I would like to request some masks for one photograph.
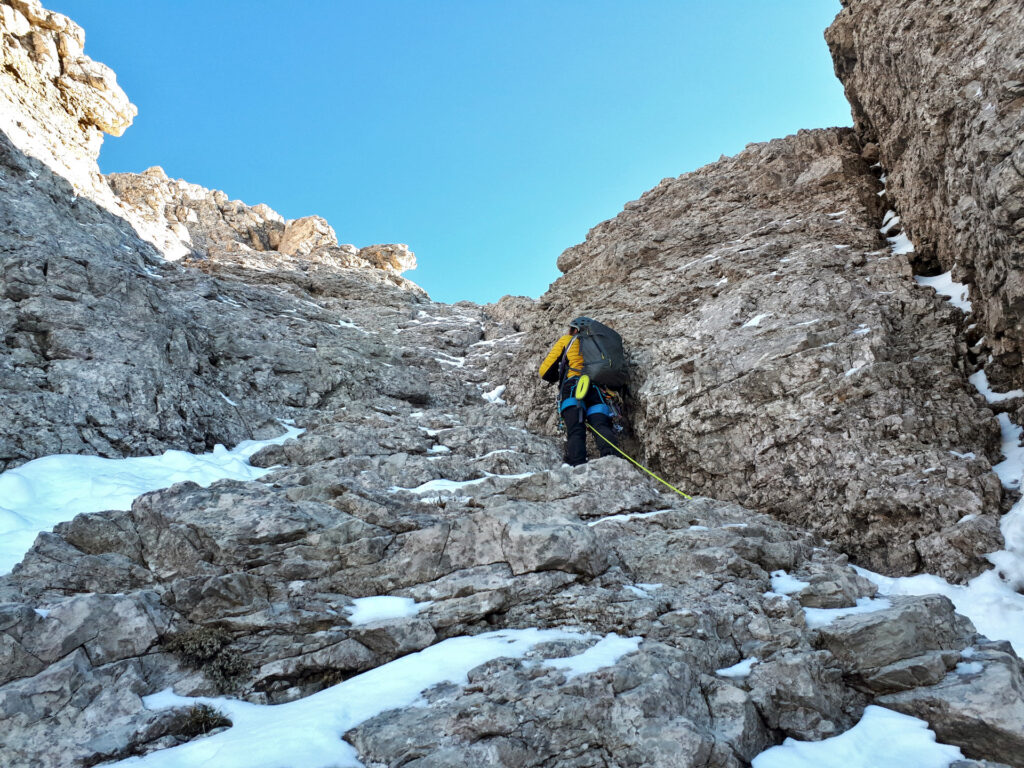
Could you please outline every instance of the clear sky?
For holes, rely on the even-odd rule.
[[[271,2],[263,0],[45,0],[43,5],[66,14],[86,28],[86,54],[111,66],[140,113],[122,138],[107,137],[99,162],[103,171],[138,171],[159,164],[173,177],[221,190],[252,205],[263,201],[289,219],[317,213],[329,221],[343,243],[406,242],[416,252],[420,267],[407,275],[440,301],[492,301],[507,293],[539,296],[557,276],[557,255],[664,177],[679,175],[757,142],[809,128],[851,124],[850,115],[821,33],[841,7],[838,0],[394,0]]]

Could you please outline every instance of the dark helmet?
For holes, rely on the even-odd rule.
[[[571,321],[569,324],[569,328],[578,331],[580,330],[582,326],[594,322],[591,318],[584,316],[579,316]]]

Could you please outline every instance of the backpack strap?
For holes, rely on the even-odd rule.
[[[563,350],[560,363],[560,372],[564,371],[566,373],[571,372],[577,375],[582,374],[583,371],[571,367],[568,362],[568,356],[569,350],[574,342],[579,342],[579,332],[576,335],[572,337]],[[564,380],[567,377],[564,375],[560,375],[560,379]]]

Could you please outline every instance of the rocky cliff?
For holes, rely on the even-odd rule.
[[[895,252],[880,230],[885,208],[878,179],[852,130],[830,128],[748,147],[743,153],[658,185],[559,257],[560,277],[538,303],[544,318],[522,343],[509,394],[539,424],[552,425],[546,388],[536,380],[533,364],[558,329],[579,313],[602,317],[625,336],[632,356],[631,416],[645,459],[670,472],[684,488],[764,510],[822,534],[864,565],[887,573],[936,572],[954,578],[972,575],[985,564],[981,555],[997,547],[1001,487],[990,466],[998,459],[999,429],[986,403],[967,382],[970,364],[964,313],[914,282],[908,255]]]
[[[1024,277],[1021,272],[1024,241],[1024,19],[1015,0],[974,0],[956,3],[928,3],[917,0],[855,0],[845,5],[826,35],[836,68],[851,104],[856,129],[871,158],[879,161],[887,174],[887,198],[900,215],[916,249],[915,261],[925,270],[949,271],[970,285],[976,316],[994,360],[988,367],[990,378],[1009,389],[1022,383],[1022,317],[1024,313]]]
[[[83,58],[81,30],[30,0],[0,0],[4,57],[0,189],[0,471],[54,452],[126,457],[271,436],[288,417],[306,430],[299,439],[265,447],[250,462],[269,471],[257,482],[182,483],[138,497],[128,509],[90,511],[42,532],[11,574],[0,577],[0,764],[13,767],[89,766],[135,756],[152,765],[296,765],[700,766],[738,768],[783,739],[820,740],[849,731],[873,703],[918,717],[967,757],[1024,767],[1024,670],[1010,643],[980,634],[945,597],[880,594],[881,577],[851,569],[850,560],[893,575],[927,571],[964,581],[1003,545],[998,517],[1015,496],[992,471],[1002,446],[993,408],[968,380],[989,349],[972,317],[912,279],[931,262],[904,243],[929,227],[908,202],[913,178],[885,187],[886,138],[857,112],[857,129],[805,130],[660,184],[559,258],[563,275],[540,301],[509,297],[494,305],[438,304],[399,274],[416,263],[405,245],[349,246],[318,216],[286,221],[265,205],[251,206],[153,170],[102,178],[94,164],[101,131],[122,131],[133,113],[108,70]],[[550,397],[533,372],[548,343],[578,313],[598,316],[624,333],[633,359],[631,450],[701,498],[675,496],[615,457],[561,468]],[[885,15],[865,0],[849,4],[829,34],[867,59]],[[1000,41],[982,25],[962,38],[983,51]],[[908,19],[932,13],[921,3],[904,3]]]
[[[82,31],[73,22],[27,1],[1,5],[6,68],[0,75],[5,115],[20,115],[14,130],[0,140],[0,196],[0,252],[4,253],[0,291],[0,374],[5,395],[0,401],[0,470],[52,453],[93,453],[103,456],[147,455],[173,447],[200,451],[278,429],[274,419],[297,416],[330,400],[348,398],[372,386],[413,399],[426,397],[426,384],[389,361],[396,350],[366,344],[362,334],[346,326],[352,308],[368,301],[383,315],[414,316],[426,293],[397,275],[416,264],[406,246],[340,247],[332,229],[316,216],[288,223],[266,206],[249,206],[197,186],[169,180],[159,171],[103,179],[95,165],[101,131],[122,132],[134,113],[108,69],[81,56]],[[74,73],[94,70],[105,75],[79,81]],[[48,57],[50,43],[66,53],[56,60]],[[183,269],[172,262],[183,258],[200,269]]]

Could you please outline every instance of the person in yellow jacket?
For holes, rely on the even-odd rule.
[[[587,462],[587,448],[586,439],[588,422],[605,440],[596,440],[600,456],[615,455],[615,434],[612,424],[612,411],[605,401],[605,396],[597,386],[588,386],[582,396],[577,397],[577,387],[584,369],[584,360],[579,348],[578,338],[579,326],[578,321],[585,318],[578,318],[570,323],[568,333],[560,337],[551,348],[540,367],[539,374],[544,380],[559,384],[560,391],[559,404],[560,413],[566,427],[566,462],[574,467]]]

